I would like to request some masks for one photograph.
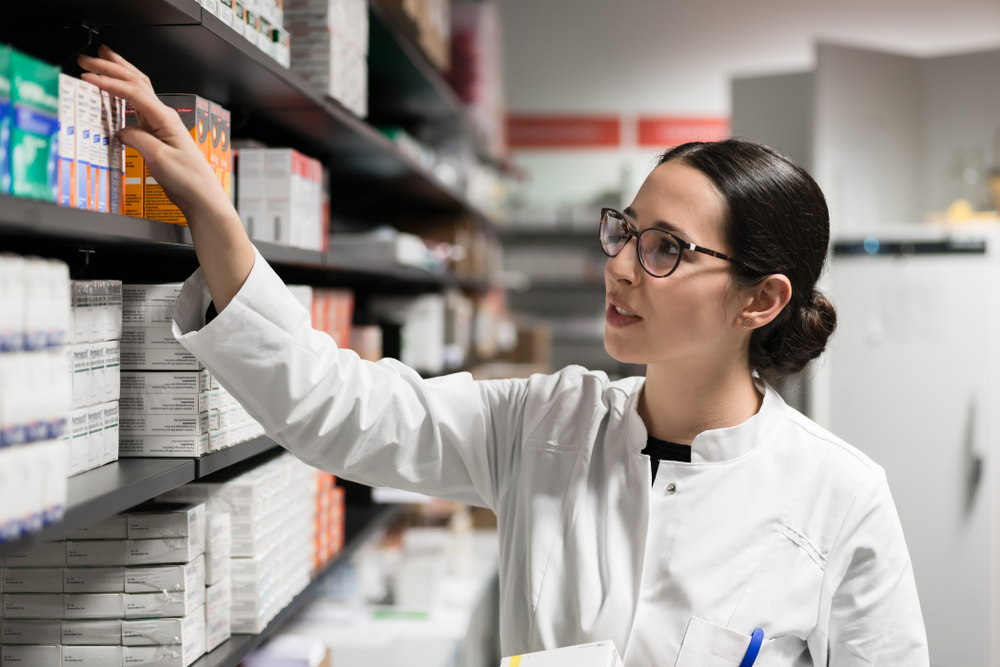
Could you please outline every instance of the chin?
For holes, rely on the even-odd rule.
[[[633,364],[646,364],[647,360],[640,352],[629,346],[627,342],[623,340],[621,336],[616,336],[615,331],[606,325],[604,337],[604,346],[607,353],[616,361],[620,363]]]

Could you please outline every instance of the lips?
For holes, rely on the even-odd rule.
[[[609,298],[609,303],[606,314],[606,320],[609,325],[615,328],[622,328],[638,322],[643,319],[638,316],[625,304],[614,298]]]

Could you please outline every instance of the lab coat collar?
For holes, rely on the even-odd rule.
[[[734,460],[748,453],[766,440],[786,410],[786,404],[774,388],[755,376],[754,380],[757,387],[763,394],[762,406],[757,413],[743,423],[730,427],[706,431],[696,436],[692,444],[691,464],[702,463],[718,463]],[[644,381],[638,383],[628,399],[626,406],[627,415],[626,428],[629,441],[637,453],[646,447],[648,435],[645,425],[638,413],[638,400],[644,386]]]

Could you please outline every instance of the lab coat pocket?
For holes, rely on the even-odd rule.
[[[692,617],[685,632],[674,667],[738,667],[746,653],[751,640],[751,635],[719,626],[699,618]]]

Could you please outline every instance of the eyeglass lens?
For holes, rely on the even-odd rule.
[[[676,239],[667,232],[655,228],[646,231],[639,238],[639,257],[644,268],[654,276],[666,276],[674,270],[679,260],[681,249]],[[618,255],[627,243],[630,235],[626,221],[614,212],[609,211],[602,217],[600,231],[601,242],[605,252],[612,257]]]

